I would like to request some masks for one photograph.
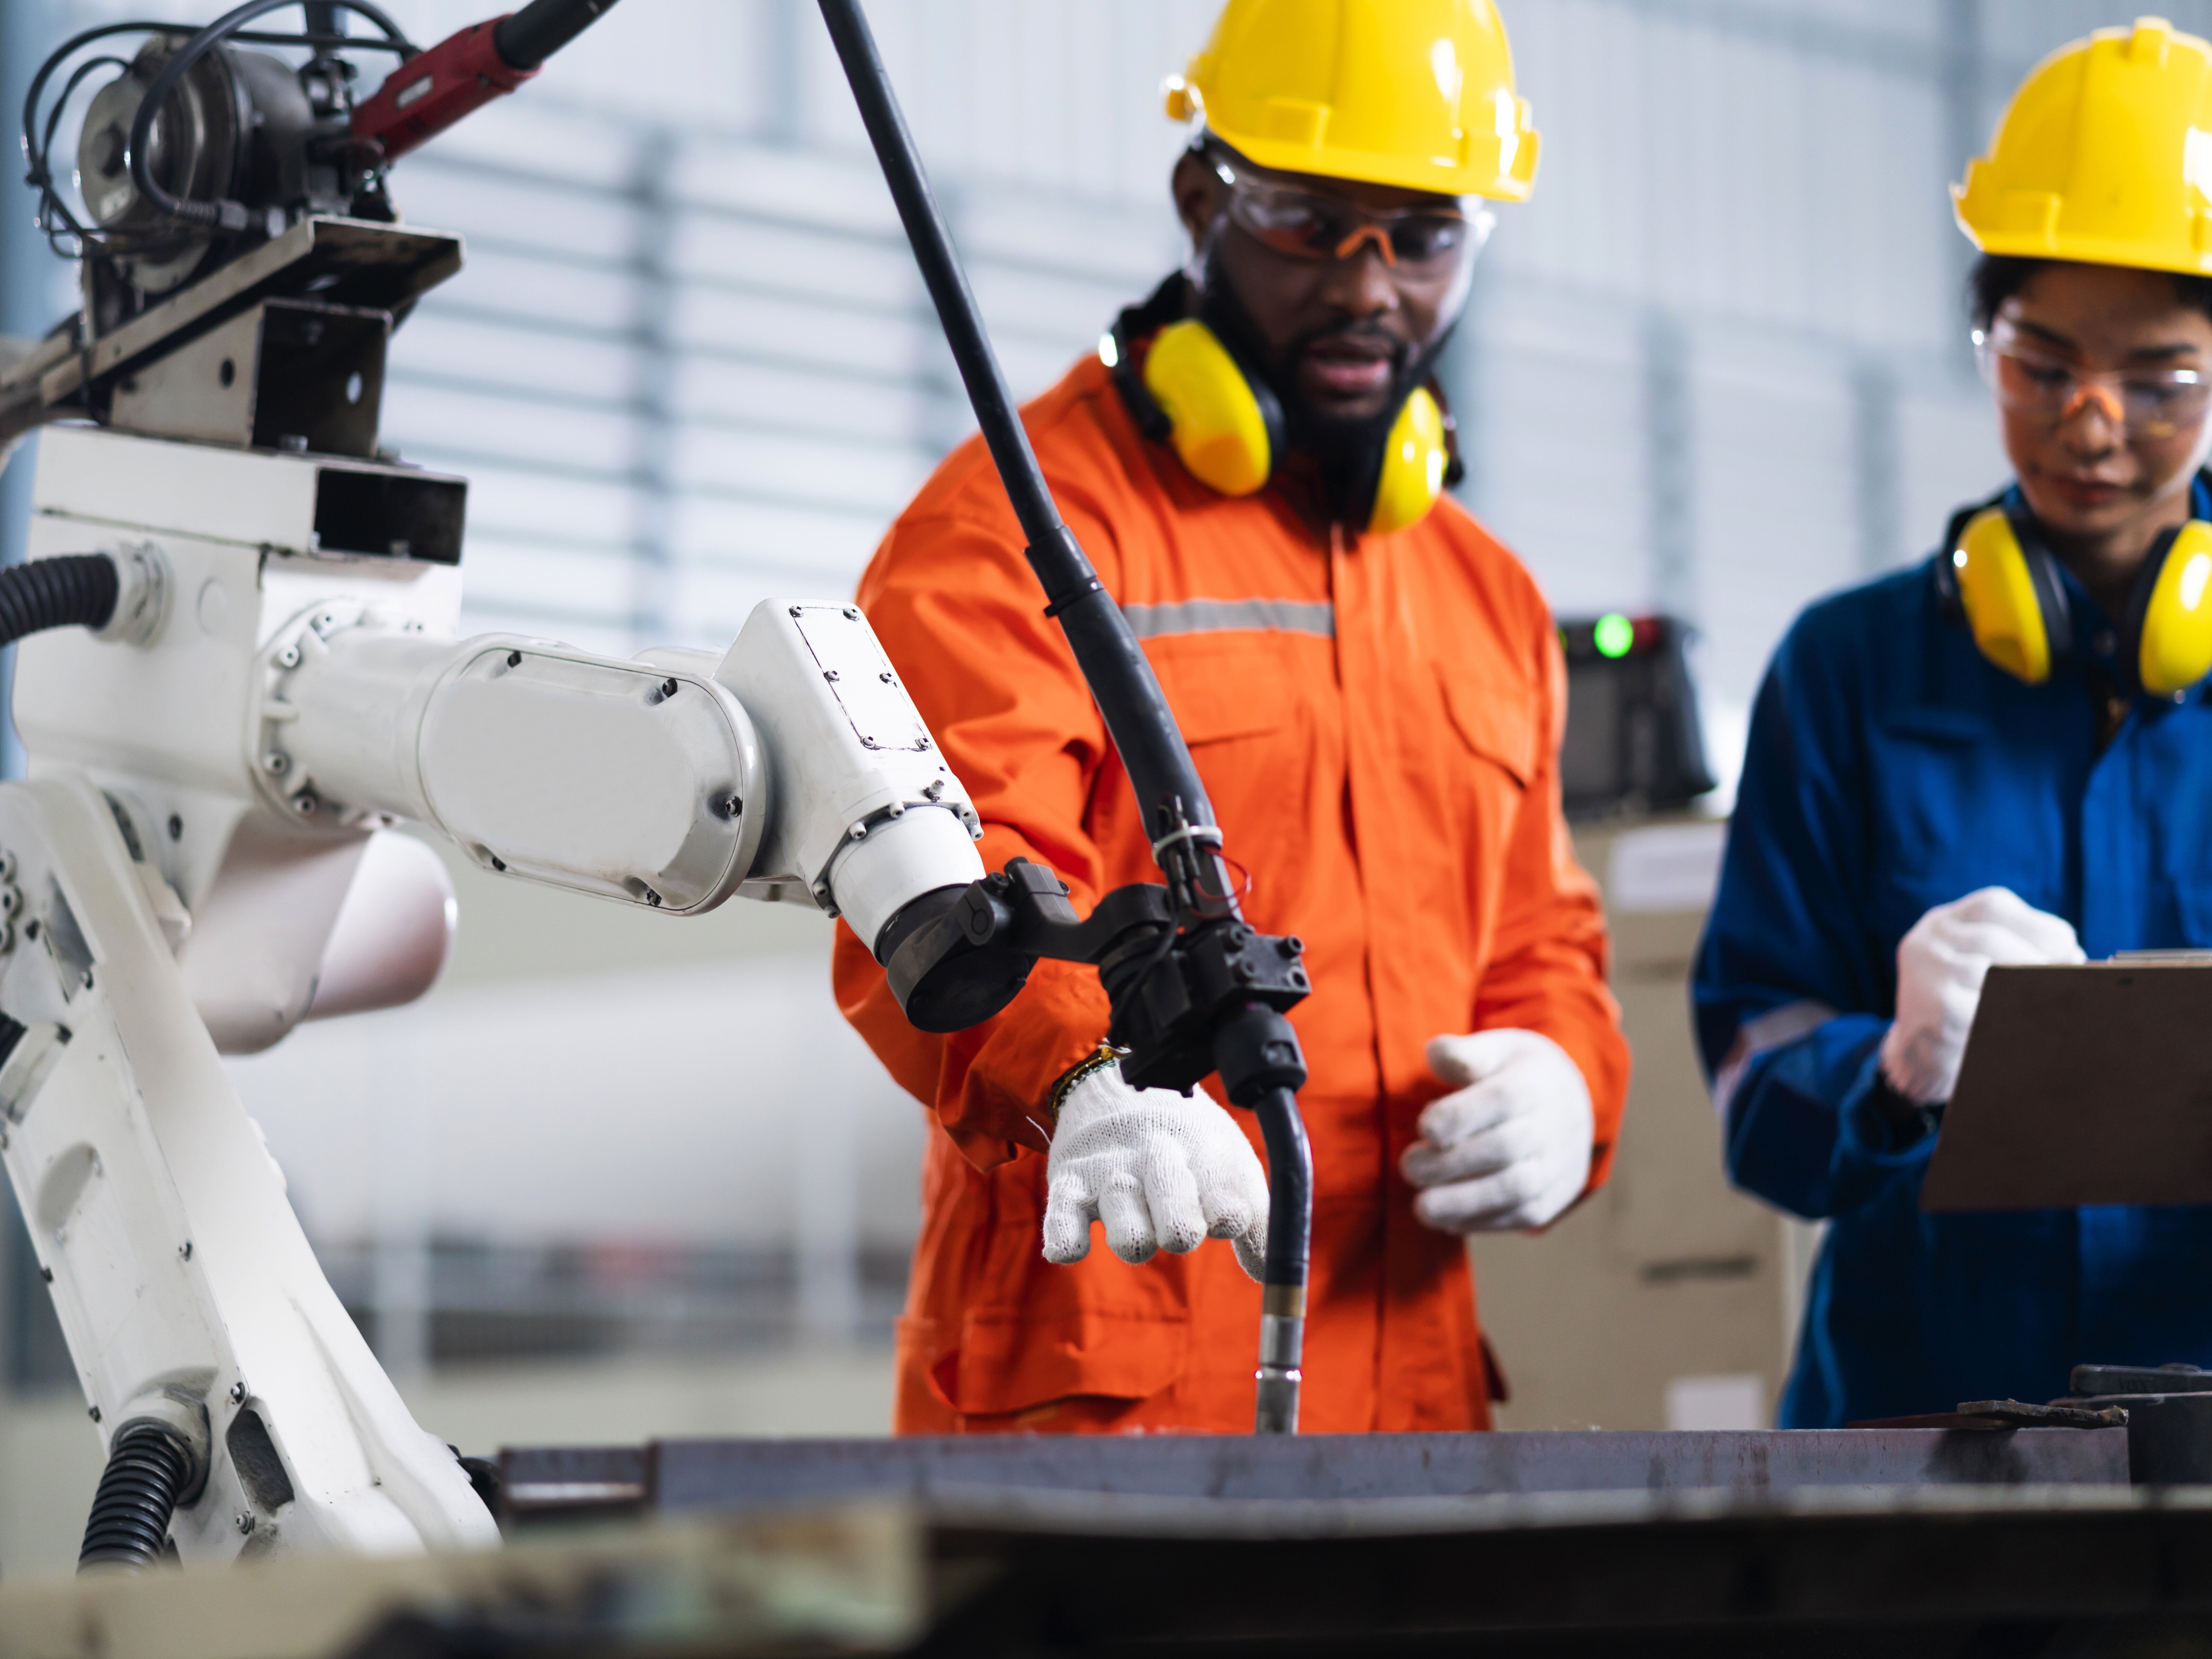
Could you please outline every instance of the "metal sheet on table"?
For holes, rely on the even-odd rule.
[[[642,1502],[660,1511],[736,1508],[866,1495],[916,1498],[985,1488],[1237,1499],[1366,1499],[1507,1493],[1714,1489],[1740,1492],[1838,1486],[2127,1485],[2129,1449],[2124,1429],[1977,1432],[1936,1430],[1369,1435],[1365,1436],[1080,1437],[1013,1437],[875,1439],[665,1441],[632,1451],[505,1454],[510,1504],[520,1511],[532,1508],[532,1492],[579,1480],[581,1456],[620,1460],[636,1471]]]

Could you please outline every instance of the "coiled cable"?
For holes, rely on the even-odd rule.
[[[113,617],[120,592],[120,577],[115,561],[105,554],[64,556],[33,561],[0,569],[0,647],[34,633],[66,625],[82,625],[96,630],[105,628]]]
[[[78,1572],[102,1565],[138,1570],[155,1564],[165,1549],[176,1505],[191,1471],[189,1450],[174,1431],[153,1422],[126,1425],[113,1444],[94,1500],[79,1558]]]

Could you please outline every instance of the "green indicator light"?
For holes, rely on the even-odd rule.
[[[1634,641],[1634,626],[1627,617],[1620,613],[1609,613],[1598,619],[1594,627],[1593,641],[1595,649],[1603,656],[1614,659],[1624,657],[1632,650]]]

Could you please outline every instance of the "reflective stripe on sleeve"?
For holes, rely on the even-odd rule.
[[[1152,605],[1132,604],[1121,607],[1135,635],[1139,640],[1219,632],[1277,632],[1334,638],[1334,605],[1328,602],[1303,602],[1279,599],[1219,600],[1201,599]]]
[[[1745,1023],[1716,1075],[1712,1091],[1714,1107],[1725,1124],[1733,1097],[1751,1062],[1763,1054],[1790,1045],[1837,1016],[1838,1011],[1818,1000],[1808,1000],[1777,1007]]]

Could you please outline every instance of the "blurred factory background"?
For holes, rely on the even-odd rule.
[[[2060,0],[1501,0],[1546,147],[1536,199],[1502,215],[1448,372],[1470,460],[1467,500],[1528,561],[1563,614],[1664,610],[1692,623],[1713,763],[1727,776],[1764,659],[1806,599],[1925,552],[1948,509],[2000,477],[1991,419],[1966,349],[1959,295],[1968,258],[1945,191],[2034,58],[2123,11]],[[914,1224],[922,1119],[838,1019],[827,988],[828,926],[811,915],[745,906],[682,925],[495,883],[463,870],[459,957],[417,1008],[307,1030],[234,1071],[331,1273],[431,1427],[457,1442],[885,1427],[890,1333]],[[466,236],[468,270],[429,297],[394,341],[385,430],[407,459],[471,477],[468,622],[625,652],[658,642],[721,647],[761,597],[847,593],[889,519],[971,421],[809,0],[630,0],[527,89],[408,159],[394,180],[409,217]],[[1200,43],[1218,0],[875,0],[870,8],[1018,392],[1038,391],[1182,256],[1164,185],[1180,135],[1160,116],[1158,84]],[[96,1449],[21,1249],[9,1278],[0,1430],[0,1562],[74,1534],[81,1514],[28,1519],[55,1468],[88,1496]],[[205,21],[213,0],[0,0],[0,108],[17,109],[28,70],[71,30],[131,15]],[[29,192],[0,195],[0,325],[40,332],[70,305],[70,270],[29,234]],[[384,0],[418,40],[433,41],[484,11],[484,0]],[[0,532],[19,537],[30,470],[21,456],[0,482]],[[2176,23],[2212,32],[2212,0],[2176,0]],[[1658,906],[1695,918],[1696,876]]]

